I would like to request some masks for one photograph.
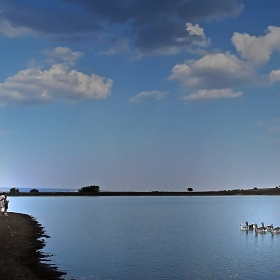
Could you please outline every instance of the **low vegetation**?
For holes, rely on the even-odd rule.
[[[17,188],[11,188],[10,191],[10,193],[19,193],[19,189]]]
[[[100,192],[100,187],[95,185],[91,186],[87,186],[83,187],[77,191],[81,193],[82,192],[92,192],[96,193]]]

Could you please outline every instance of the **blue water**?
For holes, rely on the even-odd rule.
[[[68,272],[66,279],[73,277],[80,279],[114,279],[119,280],[134,279],[232,279],[280,279],[280,235],[262,234],[240,231],[239,224],[244,222],[272,224],[280,227],[280,196],[218,196],[216,197],[10,197],[10,211],[30,214],[42,224],[51,238],[46,240],[46,246],[43,251],[54,255],[51,259],[51,263],[57,263],[60,269]]]

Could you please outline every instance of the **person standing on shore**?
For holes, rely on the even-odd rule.
[[[6,209],[5,208],[5,193],[3,193],[0,197],[0,216],[2,216],[2,208]]]
[[[7,216],[9,215],[7,213],[9,201],[7,198],[7,194],[5,193],[2,194],[5,196],[4,205],[4,215]]]

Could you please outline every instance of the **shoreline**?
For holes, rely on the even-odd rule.
[[[26,214],[10,212],[9,211],[8,216],[1,216],[0,221],[1,225],[0,230],[1,257],[0,261],[1,271],[1,278],[6,279],[15,279],[19,280],[24,279],[41,280],[45,279],[56,280],[64,279],[62,276],[66,275],[66,272],[59,271],[55,265],[51,264],[42,263],[41,260],[48,260],[49,256],[41,251],[45,245],[44,238],[50,237],[45,234],[44,228],[32,217]]]
[[[247,190],[241,189],[228,190],[212,191],[111,191],[89,192],[63,192],[59,191],[47,192],[6,192],[8,196],[225,196],[248,195],[280,195],[280,186],[275,188],[259,189],[245,189]]]

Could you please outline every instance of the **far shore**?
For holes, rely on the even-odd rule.
[[[245,190],[241,189],[230,190],[210,191],[123,191],[115,192],[111,191],[101,192],[103,191],[97,192],[55,192],[57,191],[51,192],[7,192],[7,196],[213,196],[236,195],[280,195],[280,188],[276,187],[277,188],[255,189],[249,189]]]

